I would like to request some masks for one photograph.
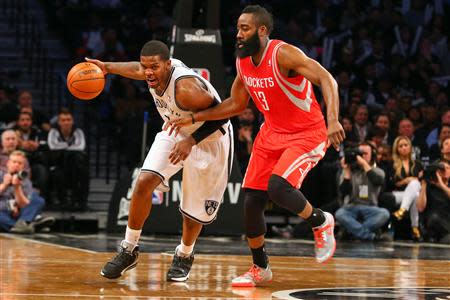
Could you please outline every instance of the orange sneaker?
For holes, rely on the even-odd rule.
[[[254,264],[246,273],[240,276],[233,279],[232,282],[232,287],[254,287],[266,283],[270,282],[272,278],[272,272],[269,265],[264,269]]]
[[[314,237],[315,241],[315,251],[316,261],[320,263],[325,262],[332,257],[335,251],[336,247],[336,243],[334,235],[334,219],[332,215],[328,212],[324,212],[325,218],[325,222],[320,226],[313,228]]]

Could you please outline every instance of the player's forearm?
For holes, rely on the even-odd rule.
[[[232,100],[232,98],[227,98],[226,100],[219,104],[211,108],[194,113],[194,117],[195,121],[219,120],[226,119],[239,114],[245,109],[246,105],[242,105],[242,104]]]
[[[339,113],[339,102],[338,87],[337,83],[332,76],[328,73],[320,83],[323,95],[325,100],[327,112],[327,121],[329,122],[334,121],[338,121]]]
[[[124,77],[125,77],[137,80],[145,80],[145,75],[142,67],[139,62],[131,61],[133,62],[105,62],[105,68],[108,73],[120,75]]]

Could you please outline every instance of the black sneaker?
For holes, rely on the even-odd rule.
[[[44,228],[49,229],[55,222],[55,218],[53,217],[47,217],[37,216],[33,222],[31,222],[31,224],[34,228],[36,233],[37,232],[44,232],[42,231]]]
[[[179,282],[186,281],[189,277],[190,270],[192,266],[194,259],[194,252],[188,257],[183,257],[178,255],[178,249],[176,249],[175,252],[172,263],[167,273],[167,281],[175,281]]]
[[[103,276],[109,279],[113,279],[118,278],[122,275],[127,271],[137,266],[139,251],[139,247],[137,246],[131,251],[127,248],[124,241],[122,241],[119,247],[117,255],[105,264],[100,273]]]

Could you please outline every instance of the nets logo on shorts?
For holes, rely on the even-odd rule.
[[[206,212],[210,217],[215,212],[218,207],[219,203],[218,201],[212,200],[205,200],[205,208]]]

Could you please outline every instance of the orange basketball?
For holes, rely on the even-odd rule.
[[[67,86],[71,94],[77,98],[84,100],[89,100],[94,98],[100,94],[104,88],[105,83],[105,79],[102,70],[96,65],[92,63],[88,62],[82,62],[72,67],[67,76]]]

